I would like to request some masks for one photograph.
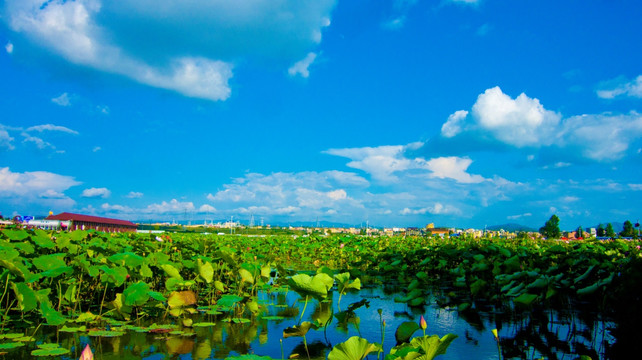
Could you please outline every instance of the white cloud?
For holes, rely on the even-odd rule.
[[[7,131],[1,127],[0,128],[0,149],[4,148],[8,150],[12,150],[16,148],[15,147],[12,143],[14,139],[15,138],[11,137]]]
[[[34,206],[62,208],[67,208],[74,205],[76,202],[63,193],[71,187],[81,184],[72,177],[44,171],[39,171],[19,173],[13,172],[7,167],[0,169],[0,199],[6,203],[11,203],[15,206],[28,207],[32,212]]]
[[[556,131],[561,119],[561,115],[543,108],[538,99],[530,98],[523,93],[514,99],[503,93],[498,86],[487,90],[479,96],[472,109],[472,113],[478,127],[493,134],[495,138],[503,142],[517,147],[550,145],[555,139]]]
[[[99,146],[95,146],[92,150],[92,152],[97,152],[101,150],[101,147]]]
[[[416,209],[411,209],[407,207],[400,211],[400,215],[421,215],[430,214],[434,215],[455,214],[461,214],[461,210],[453,206],[449,205],[444,205],[440,203],[435,203],[433,206]]]
[[[34,137],[29,135],[25,133],[23,133],[24,139],[23,138],[23,143],[31,143],[35,144],[37,148],[42,150],[43,149],[51,148],[53,150],[57,149],[52,144],[38,137]]]
[[[417,166],[404,156],[404,152],[409,148],[416,147],[416,143],[405,146],[401,145],[357,148],[329,149],[323,152],[332,155],[339,156],[348,158],[352,160],[346,166],[365,171],[375,179],[382,182],[394,182],[399,180],[393,173],[416,167]]]
[[[462,131],[462,124],[468,115],[468,111],[463,110],[459,110],[449,116],[447,122],[442,125],[441,131],[441,135],[445,137],[450,138],[458,134]]]
[[[65,92],[59,96],[51,99],[52,102],[58,105],[65,107],[70,106],[71,104],[68,93]]]
[[[628,185],[631,190],[638,191],[642,191],[642,184],[628,184]]]
[[[216,208],[213,207],[213,206],[206,204],[205,204],[200,207],[199,206],[198,212],[201,213],[211,213],[216,212]]]
[[[159,204],[152,204],[148,206],[142,211],[149,214],[169,214],[167,213],[180,214],[186,212],[190,212],[194,211],[195,207],[192,202],[180,202],[174,198],[169,202],[163,201]]]
[[[472,160],[468,158],[450,157],[441,157],[432,159],[426,162],[426,168],[433,172],[428,176],[443,179],[447,178],[455,180],[460,183],[479,183],[485,181],[486,179],[479,175],[472,175],[465,172],[472,163]]]
[[[12,54],[14,49],[14,45],[10,42],[9,42],[5,45],[5,49],[8,54]]]
[[[617,79],[606,83],[602,85],[603,89],[597,91],[597,96],[601,98],[608,99],[612,99],[619,96],[624,96],[642,98],[642,75],[639,75],[637,78],[631,81],[625,81]],[[617,84],[608,84],[615,82]]]
[[[76,131],[63,126],[59,126],[51,124],[42,124],[44,125],[40,125],[32,126],[26,129],[26,131],[38,131],[36,132],[53,131],[62,132],[76,135],[80,133]]]
[[[331,13],[337,0],[275,1],[267,0],[240,0],[232,2],[202,0],[184,1],[166,1],[159,5],[155,0],[126,0],[115,2],[99,0],[51,1],[44,3],[40,0],[6,0],[5,17],[12,30],[24,34],[33,42],[72,63],[115,74],[123,75],[143,84],[178,92],[184,95],[211,100],[226,100],[232,93],[228,82],[232,76],[233,60],[243,62],[246,57],[272,58],[289,63],[309,51],[310,47],[321,42],[323,28],[329,26]]]
[[[130,191],[126,196],[126,198],[134,199],[137,198],[142,198],[144,194],[141,192]]]
[[[525,213],[523,214],[507,216],[507,219],[512,220],[521,219],[519,218],[527,217],[531,217],[532,215],[532,213]]]
[[[101,205],[101,209],[108,212],[130,213],[132,213],[136,211],[127,206],[119,205],[110,205],[109,203],[105,203]]]
[[[564,136],[560,138],[559,142],[561,146],[574,146],[580,149],[583,156],[587,158],[599,161],[603,161],[614,160],[622,158],[625,154],[632,142],[642,137],[642,115],[632,111],[629,115],[614,115],[610,114],[573,116],[565,120],[561,131]]]
[[[102,187],[104,188],[90,188],[84,189],[81,195],[82,197],[89,198],[108,198],[111,194],[110,190],[107,190],[109,189]]]
[[[309,66],[313,63],[317,56],[318,55],[310,51],[305,58],[293,64],[288,70],[289,75],[292,76],[300,75],[304,78],[309,78]]]
[[[599,161],[610,161],[622,158],[633,142],[642,137],[642,115],[632,112],[626,115],[605,114],[581,115],[564,118],[559,114],[544,108],[538,99],[531,98],[522,93],[515,100],[503,93],[499,87],[493,87],[479,95],[472,109],[472,116],[467,116],[464,111],[458,111],[451,115],[442,127],[442,137],[453,137],[465,132],[469,132],[479,137],[489,136],[503,143],[519,148],[525,147],[540,148],[553,146],[575,151],[560,152],[561,157],[570,156],[576,153],[588,159]],[[569,161],[560,161],[555,167],[570,166]]]

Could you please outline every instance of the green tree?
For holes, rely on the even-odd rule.
[[[635,231],[632,223],[628,220],[627,219],[624,223],[623,227],[623,231],[619,234],[623,237],[634,237],[635,235]]]
[[[608,223],[605,230],[605,235],[608,237],[613,238],[616,236],[615,232],[611,223]]]
[[[539,229],[539,232],[545,237],[550,239],[551,238],[559,238],[561,233],[559,227],[559,218],[555,214],[551,216],[551,217],[545,224],[544,226]]]
[[[582,226],[579,226],[576,231],[575,237],[579,239],[580,238],[584,238],[584,232]]]
[[[599,237],[603,237],[606,236],[606,232],[605,228],[603,224],[599,224],[599,225],[596,231],[596,235]]]

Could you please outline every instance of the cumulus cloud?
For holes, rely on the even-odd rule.
[[[102,0],[54,1],[28,0],[7,0],[4,16],[12,30],[23,34],[34,43],[73,63],[102,71],[125,76],[143,84],[178,92],[186,96],[215,100],[226,100],[231,94],[229,81],[232,77],[233,61],[250,56],[282,59],[288,63],[304,54],[321,41],[322,29],[330,24],[330,15],[337,0],[275,1],[267,0],[240,0],[232,3],[223,1],[196,0],[187,2],[167,1],[160,6],[154,0],[124,0],[116,3]]]
[[[468,158],[450,157],[441,157],[432,159],[426,162],[426,168],[433,172],[428,176],[432,177],[444,179],[446,178],[455,180],[461,183],[479,183],[486,180],[481,175],[472,175],[466,172],[467,168],[472,164],[472,160]]]
[[[294,76],[299,75],[304,78],[309,78],[309,66],[313,63],[317,56],[318,55],[310,51],[305,58],[293,64],[288,70],[289,76]]]
[[[612,99],[619,96],[626,96],[631,97],[642,98],[642,75],[639,75],[636,79],[629,81],[620,78],[606,82],[599,86],[603,88],[597,91],[597,96],[601,98],[608,99]]]
[[[206,204],[205,204],[200,207],[199,206],[198,212],[201,213],[211,213],[216,212],[216,208],[213,207],[213,206]]]
[[[107,212],[131,213],[135,212],[135,210],[127,206],[119,205],[113,204],[115,205],[110,205],[109,203],[105,203],[101,205],[101,209]]]
[[[103,188],[90,188],[84,189],[81,195],[82,197],[87,198],[107,198],[111,195],[111,191],[106,188],[102,187]]]
[[[503,93],[498,86],[487,90],[479,96],[472,109],[472,113],[478,127],[493,134],[498,140],[517,147],[550,145],[554,138],[561,118],[559,114],[545,109],[536,98],[530,98],[523,93],[514,99]]]
[[[142,198],[144,194],[141,192],[130,191],[126,196],[126,198],[134,199],[137,198]]]
[[[622,158],[631,144],[642,136],[642,116],[634,111],[626,115],[608,114],[592,114],[573,116],[564,118],[558,113],[545,109],[538,99],[529,97],[523,93],[514,99],[503,93],[499,87],[493,87],[479,95],[470,114],[463,110],[453,113],[442,126],[441,138],[453,138],[464,133],[473,134],[472,140],[488,137],[506,145],[518,148],[542,148],[555,147],[573,150],[558,154],[562,157],[570,157],[576,153],[585,158],[598,161],[608,161]]]
[[[24,172],[25,173],[13,172],[7,167],[0,169],[0,198],[4,202],[10,203],[21,206],[39,206],[44,207],[51,206],[58,208],[74,206],[75,201],[64,194],[66,190],[74,186],[81,184],[72,177],[44,171]]]
[[[459,110],[449,116],[447,122],[442,125],[441,131],[441,135],[445,137],[450,138],[458,134],[462,131],[462,125],[468,114],[468,111],[463,110]]]
[[[52,102],[58,105],[65,107],[71,106],[70,98],[69,97],[68,93],[65,92],[59,96],[51,99]]]
[[[9,42],[5,45],[5,49],[8,54],[12,54],[14,50],[14,45],[10,42]]]

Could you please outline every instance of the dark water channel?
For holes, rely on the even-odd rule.
[[[352,304],[361,302],[361,306],[345,316],[341,315],[336,292],[325,302],[310,300],[303,315],[303,322],[318,319],[333,319],[326,329],[310,330],[306,336],[310,359],[325,359],[331,348],[353,336],[361,336],[371,342],[382,342],[381,320],[385,320],[384,355],[395,345],[395,329],[406,320],[418,322],[422,314],[427,322],[426,334],[443,336],[450,332],[459,336],[439,359],[499,359],[497,343],[492,333],[492,329],[498,329],[503,359],[575,359],[582,355],[590,355],[592,359],[602,359],[605,347],[612,340],[607,328],[614,325],[598,320],[594,315],[548,311],[496,311],[494,306],[482,306],[482,310],[459,312],[455,308],[441,307],[434,300],[422,308],[412,308],[403,303],[394,302],[395,293],[379,287],[364,289],[357,293],[341,297],[340,308],[345,311]],[[57,343],[70,350],[69,354],[52,358],[65,359],[77,359],[86,343],[95,351],[95,359],[222,359],[243,354],[253,354],[277,359],[293,357],[300,359],[308,359],[302,337],[283,338],[283,330],[299,323],[304,304],[295,292],[285,293],[259,293],[262,314],[251,321],[239,323],[223,321],[227,314],[209,315],[201,313],[193,315],[194,323],[209,322],[211,325],[186,328],[176,324],[175,333],[163,331],[150,332],[146,329],[131,327],[122,336],[110,337],[88,336],[86,332],[70,333],[55,331],[54,327],[41,328],[36,337],[36,342],[7,352],[4,359],[33,359],[31,352],[38,343]],[[110,326],[111,330],[123,328],[115,324]],[[372,354],[367,358],[374,360],[378,355]],[[152,322],[147,322],[138,326],[149,326]],[[413,335],[423,335],[421,329]]]

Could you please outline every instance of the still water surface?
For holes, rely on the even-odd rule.
[[[606,329],[609,325],[594,319],[590,314],[583,316],[554,312],[536,313],[495,311],[492,306],[480,311],[469,311],[461,314],[452,308],[440,308],[434,301],[422,308],[413,308],[393,300],[396,295],[379,287],[362,289],[359,293],[344,295],[339,303],[339,296],[335,293],[325,302],[310,300],[303,315],[303,322],[321,318],[332,319],[326,329],[311,330],[305,335],[311,359],[325,359],[331,348],[353,336],[361,336],[371,342],[382,343],[381,323],[385,320],[384,355],[396,345],[395,332],[398,326],[405,321],[418,321],[422,314],[428,323],[426,334],[443,336],[450,332],[459,336],[439,359],[499,359],[498,347],[491,330],[497,328],[502,346],[503,358],[556,359],[574,359],[580,354],[591,354],[594,359],[602,358],[605,343],[611,340]],[[157,333],[129,330],[119,337],[91,337],[83,333],[66,333],[46,330],[37,337],[36,343],[53,342],[72,351],[58,359],[77,359],[86,343],[91,345],[97,359],[221,359],[244,354],[253,354],[277,359],[294,357],[308,359],[302,337],[283,338],[283,331],[299,322],[304,303],[294,291],[284,293],[259,293],[262,314],[249,322],[233,323],[223,321],[226,315],[194,314],[194,323],[209,321],[215,325],[190,328],[177,327],[185,334]],[[27,346],[7,353],[4,358],[33,358],[30,353],[34,346]],[[363,300],[368,302],[341,321],[341,311]],[[368,358],[374,360],[378,356],[372,353]],[[111,325],[111,330],[119,329],[118,325]],[[414,335],[423,335],[419,329]]]

